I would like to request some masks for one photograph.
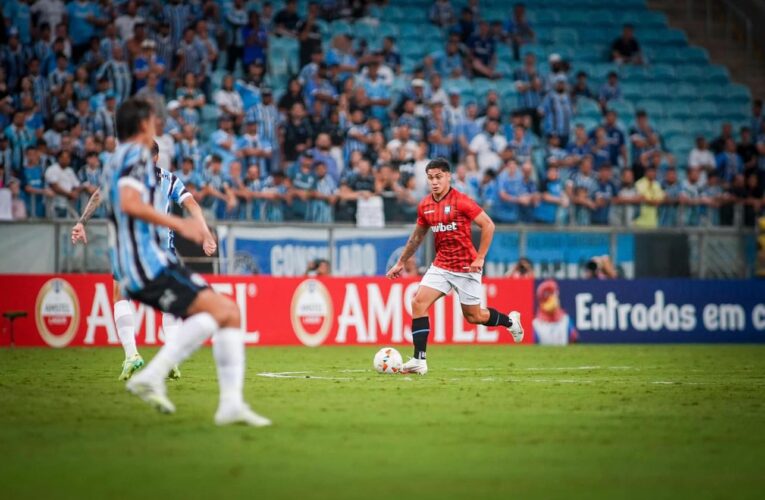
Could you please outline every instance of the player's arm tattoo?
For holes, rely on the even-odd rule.
[[[85,225],[90,218],[91,218],[93,214],[100,205],[102,200],[100,189],[97,189],[91,196],[83,212],[78,221],[79,224]]]
[[[427,227],[418,224],[410,236],[399,259],[400,262],[404,262],[413,256],[427,233]]]

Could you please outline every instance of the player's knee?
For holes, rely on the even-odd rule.
[[[413,317],[417,317],[422,316],[427,310],[427,306],[426,302],[417,296],[415,296],[412,300],[411,304]]]
[[[218,309],[218,322],[221,327],[234,328],[239,328],[241,324],[241,318],[239,309],[235,303],[231,300],[226,298],[222,298],[220,307]]]

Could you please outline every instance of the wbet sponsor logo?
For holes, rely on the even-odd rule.
[[[439,222],[438,225],[430,226],[433,233],[445,232],[450,231],[457,231],[457,223],[453,222],[446,224]]]
[[[575,296],[576,314],[576,328],[581,331],[691,331],[701,326],[708,331],[744,331],[747,327],[747,311],[741,304],[719,304],[711,303],[703,305],[700,312],[694,304],[678,304],[667,301],[663,291],[659,290],[654,293],[653,304],[620,302],[614,292],[607,293],[604,302],[594,302],[592,293],[580,293]],[[765,304],[756,304],[751,311],[751,326],[756,330],[765,330]]]

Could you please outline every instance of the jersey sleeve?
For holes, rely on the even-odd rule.
[[[180,206],[191,194],[186,188],[184,183],[175,174],[171,174],[171,186],[172,186],[170,195],[171,201]]]
[[[483,210],[473,199],[467,196],[461,196],[460,201],[459,208],[471,221],[475,219]]]
[[[423,204],[419,202],[417,210],[417,219],[416,223],[420,226],[427,227],[428,225],[423,212]]]
[[[137,147],[126,155],[125,162],[119,172],[117,184],[119,188],[127,186],[139,191],[143,194],[147,192],[149,188],[154,188],[156,184],[156,178],[153,167],[151,163],[149,152],[145,147]]]

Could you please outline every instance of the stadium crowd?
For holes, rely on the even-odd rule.
[[[381,195],[387,221],[413,221],[419,199],[427,192],[424,164],[435,156],[453,161],[454,188],[469,193],[499,223],[662,226],[732,224],[739,207],[743,207],[743,222],[751,225],[764,206],[765,140],[761,101],[755,102],[751,126],[735,131],[727,124],[713,141],[700,136],[687,159],[668,154],[646,111],[637,111],[632,129],[626,130],[612,104],[621,99],[620,76],[614,71],[600,88],[591,88],[587,76],[555,53],[542,62],[532,53],[522,54],[520,48],[536,36],[522,4],[511,6],[505,23],[481,21],[479,0],[458,9],[447,0],[436,0],[429,11],[429,21],[447,34],[444,50],[424,56],[412,71],[403,90],[393,90],[393,81],[404,72],[395,36],[385,37],[378,48],[345,32],[323,41],[321,25],[329,21],[370,22],[383,15],[385,3],[348,0],[312,2],[301,16],[295,0],[278,7],[269,2],[150,0],[106,1],[4,0],[0,33],[0,183],[12,193],[12,218],[74,216],[98,185],[102,169],[115,147],[115,109],[131,94],[153,100],[159,116],[160,166],[173,170],[206,210],[219,219],[244,219],[275,222],[290,220],[325,222],[354,220],[358,201]],[[475,100],[465,100],[453,83],[468,79],[499,80],[497,45],[511,46],[518,102],[509,106],[491,86]],[[270,75],[269,42],[288,37],[299,43],[299,72],[284,83]],[[625,25],[622,33],[615,33],[609,56],[619,64],[646,64],[633,28]],[[591,100],[602,109],[602,123],[589,131],[574,118],[577,105]],[[205,130],[205,121],[217,123],[213,130]]]

